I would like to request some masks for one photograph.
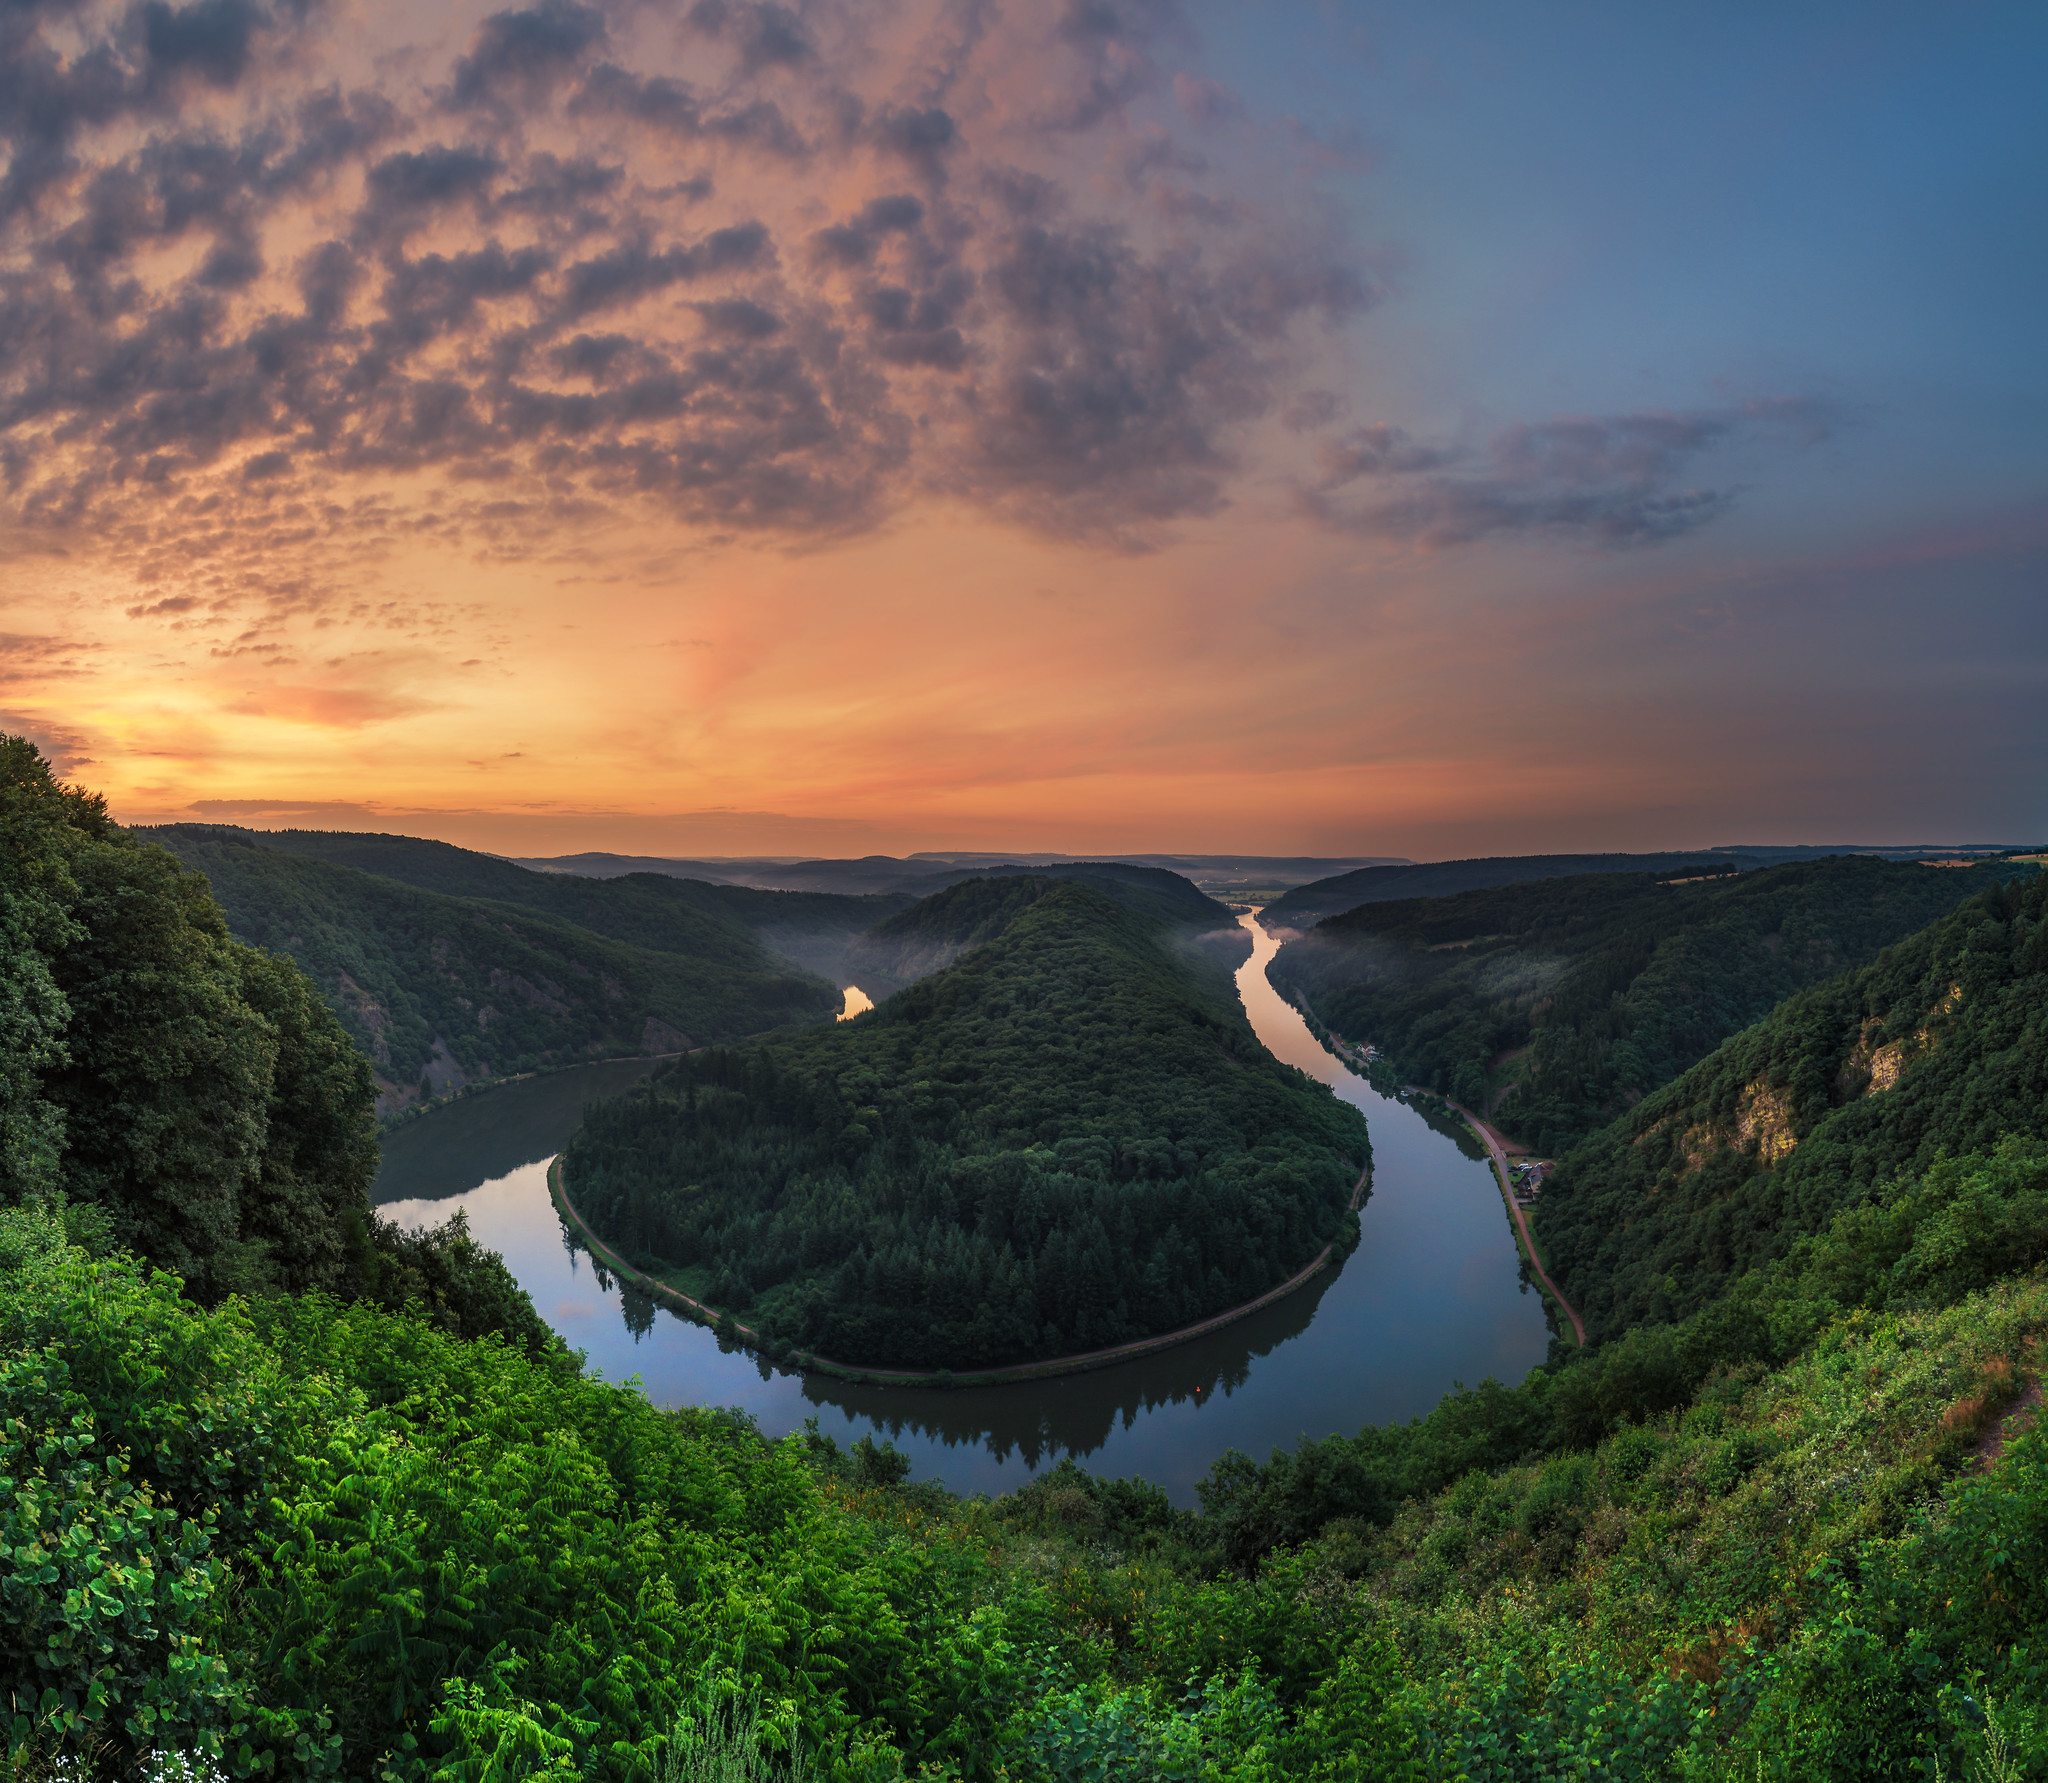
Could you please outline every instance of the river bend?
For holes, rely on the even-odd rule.
[[[570,1244],[546,1189],[546,1167],[593,1096],[614,1094],[647,1072],[647,1064],[599,1065],[503,1087],[435,1111],[387,1135],[375,1195],[387,1215],[409,1224],[434,1222],[463,1207],[478,1240],[500,1252],[545,1319],[607,1379],[635,1379],[656,1403],[740,1406],[772,1437],[799,1428],[809,1416],[844,1443],[870,1431],[907,1452],[917,1478],[935,1477],[960,1492],[1008,1490],[1068,1454],[1100,1474],[1146,1476],[1189,1505],[1195,1482],[1230,1448],[1258,1456],[1312,1437],[1418,1416],[1459,1383],[1518,1382],[1548,1346],[1540,1300],[1523,1285],[1519,1255],[1491,1169],[1402,1103],[1379,1095],[1327,1052],[1265,977],[1277,943],[1246,916],[1255,951],[1236,979],[1251,1025],[1273,1054],[1324,1082],[1368,1116],[1374,1171],[1357,1251],[1283,1302],[1171,1350],[1086,1374],[994,1387],[949,1390],[869,1387],[782,1372],[620,1287]]]

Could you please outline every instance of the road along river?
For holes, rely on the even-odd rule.
[[[649,1070],[648,1064],[599,1065],[503,1087],[432,1112],[388,1135],[375,1194],[388,1215],[409,1224],[432,1223],[463,1207],[478,1239],[501,1253],[544,1317],[608,1379],[636,1378],[656,1403],[740,1406],[771,1436],[799,1428],[808,1416],[844,1443],[870,1431],[911,1455],[915,1478],[936,1477],[959,1491],[1005,1491],[1069,1453],[1095,1472],[1152,1478],[1185,1505],[1211,1462],[1233,1447],[1263,1458],[1274,1446],[1422,1414],[1458,1382],[1517,1381],[1544,1355],[1548,1339],[1539,1298],[1524,1287],[1518,1250],[1490,1169],[1402,1103],[1379,1095],[1330,1055],[1264,976],[1277,944],[1246,916],[1255,951],[1238,975],[1238,990],[1261,1042],[1367,1113],[1375,1158],[1358,1250],[1287,1298],[1176,1348],[1089,1373],[1000,1386],[942,1389],[866,1386],[781,1372],[620,1286],[570,1243],[547,1190],[546,1170],[588,1100],[622,1090]]]

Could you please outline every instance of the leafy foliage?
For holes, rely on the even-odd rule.
[[[200,1312],[164,1278],[57,1243],[47,1220],[0,1215],[0,1406],[12,1541],[0,1564],[0,1590],[13,1613],[0,1657],[17,1704],[14,1748],[108,1745],[138,1755],[166,1738],[218,1755],[237,1774],[410,1778],[537,1774],[567,1753],[573,1776],[647,1776],[710,1680],[721,1695],[751,1687],[772,1707],[766,1738],[845,1756],[864,1745],[960,1751],[989,1741],[999,1720],[1000,1617],[965,1613],[980,1574],[970,1557],[882,1542],[830,1509],[796,1445],[770,1445],[714,1414],[660,1414],[635,1393],[584,1379],[566,1361],[453,1338],[413,1319],[312,1295]]]
[[[1256,1296],[1356,1234],[1346,1203],[1368,1151],[1362,1121],[1326,1090],[1271,1059],[1249,1031],[1220,960],[1159,922],[1078,884],[1022,877],[970,882],[942,893],[890,925],[916,939],[952,935],[972,951],[853,1023],[673,1062],[642,1090],[590,1110],[565,1159],[575,1204],[601,1233],[641,1255],[696,1271],[716,1305],[745,1310],[770,1341],[866,1363],[967,1368],[1080,1351],[1170,1329]]]
[[[1557,878],[1446,897],[1368,904],[1331,918],[1280,950],[1272,975],[1288,992],[1305,997],[1325,1025],[1384,1050],[1401,1077],[1475,1108],[1495,1105],[1500,1122],[1541,1152],[1563,1151],[1693,1064],[1793,993],[1867,961],[2012,871],[2000,864],[1938,870],[1862,857],[1837,857],[1724,877],[1618,874]]]
[[[0,1199],[14,1201],[60,1191],[103,1210],[115,1238],[184,1273],[204,1289],[339,1287],[367,1246],[367,1185],[375,1169],[366,1067],[291,968],[232,942],[202,880],[113,826],[98,799],[58,785],[31,744],[0,737],[0,901],[9,921],[4,1020],[10,1033]]]
[[[0,1072],[0,1203],[44,1202],[94,1249],[121,1245],[182,1276],[199,1297],[320,1289],[397,1306],[417,1300],[452,1331],[504,1333],[535,1351],[558,1347],[498,1258],[476,1246],[461,1226],[410,1236],[374,1219],[367,1196],[376,1167],[369,1066],[290,961],[233,942],[204,879],[110,823],[98,798],[59,784],[27,741],[0,736],[0,910],[8,944],[0,959],[0,1021],[9,1043]]]

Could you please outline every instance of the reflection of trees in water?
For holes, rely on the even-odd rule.
[[[1451,1111],[1445,1103],[1432,1094],[1425,1094],[1400,1098],[1403,1104],[1417,1114],[1429,1128],[1452,1141],[1464,1156],[1478,1162],[1490,1162],[1490,1155],[1483,1141],[1462,1117]]]
[[[805,1399],[870,1420],[893,1439],[906,1432],[952,1447],[981,1444],[1000,1462],[1016,1454],[1033,1469],[1066,1453],[1082,1458],[1101,1448],[1117,1428],[1129,1429],[1141,1415],[1163,1407],[1228,1397],[1248,1381],[1252,1362],[1306,1329],[1341,1269],[1333,1269],[1284,1300],[1219,1331],[1159,1353],[1108,1368],[1047,1380],[984,1388],[892,1388],[847,1382],[819,1373],[804,1377]]]
[[[622,1309],[625,1327],[637,1344],[653,1329],[657,1307],[657,1303],[651,1294],[631,1283],[623,1283],[622,1288]]]
[[[581,1120],[583,1110],[592,1100],[617,1094],[650,1072],[653,1061],[620,1061],[567,1070],[465,1096],[384,1134],[380,1169],[371,1192],[375,1204],[412,1199],[441,1199],[467,1191],[560,1152]]]

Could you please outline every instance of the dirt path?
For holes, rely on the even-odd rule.
[[[864,1367],[805,1352],[800,1366],[851,1380],[884,1385],[931,1386],[994,1385],[1051,1378],[1100,1368],[1152,1354],[1227,1326],[1287,1296],[1316,1276],[1327,1265],[1333,1247],[1327,1246],[1306,1268],[1261,1296],[1185,1328],[1105,1349],[1009,1367],[952,1372],[905,1371]],[[655,1299],[686,1309],[714,1327],[721,1316],[715,1309],[650,1276],[625,1261],[593,1231],[567,1197],[559,1155],[548,1165],[547,1178],[552,1198],[592,1252],[608,1269]],[[1348,1206],[1356,1213],[1370,1181],[1369,1166],[1356,1182]],[[742,1338],[758,1343],[760,1334],[734,1320],[734,1327]]]
[[[1980,1466],[1987,1469],[1996,1464],[2008,1442],[2032,1428],[2044,1395],[2042,1379],[2038,1372],[2005,1413],[1990,1424],[1975,1447],[1975,1458]]]
[[[1515,1199],[1502,1138],[1492,1126],[1470,1111],[1446,1098],[1447,1105],[1467,1121],[1486,1146],[1510,1212],[1517,1227],[1531,1268],[1569,1319],[1581,1348],[1587,1343],[1582,1319],[1565,1299],[1542,1264],[1523,1210]]]

